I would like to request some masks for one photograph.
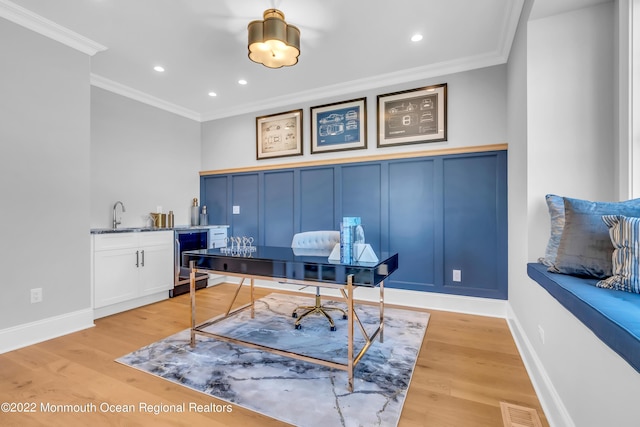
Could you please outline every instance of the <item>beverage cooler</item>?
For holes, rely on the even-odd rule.
[[[227,226],[214,226],[206,227],[202,226],[200,227],[192,227],[180,229],[175,229],[174,234],[175,239],[174,282],[174,288],[169,291],[169,296],[172,297],[190,292],[190,269],[186,266],[182,266],[182,253],[186,251],[215,248],[226,246]],[[196,275],[196,290],[207,287],[209,278],[209,273],[198,272]]]

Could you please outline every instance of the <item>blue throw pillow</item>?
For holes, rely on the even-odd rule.
[[[539,262],[549,267],[554,267],[556,261],[557,253],[565,222],[564,213],[564,201],[563,197],[551,194],[545,196],[551,222],[550,235],[545,252],[545,257],[539,258]]]
[[[612,276],[612,265],[613,245],[609,236],[609,229],[602,220],[603,215],[620,215],[634,217],[640,217],[640,199],[635,199],[622,202],[594,202],[564,197],[564,205],[565,225],[561,237],[556,259],[555,268],[559,273],[600,278],[606,278]]]
[[[636,293],[640,293],[639,251],[640,239],[640,218],[630,217],[615,215],[602,216],[602,220],[609,229],[610,238],[614,248],[612,260],[612,265],[613,275],[610,277],[597,283],[597,287],[613,289]]]

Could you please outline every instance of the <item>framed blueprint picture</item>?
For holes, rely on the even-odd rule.
[[[317,153],[359,149],[367,148],[366,111],[366,98],[352,100],[319,106],[311,107],[311,154]]]
[[[378,121],[377,125],[378,135],[377,147],[381,147],[395,145],[442,141],[447,141],[447,84],[440,84],[416,89],[382,95],[377,96]]]
[[[256,131],[257,159],[261,159],[301,155],[303,154],[302,141],[302,109],[260,117],[256,117]]]

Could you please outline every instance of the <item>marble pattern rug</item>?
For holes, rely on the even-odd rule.
[[[198,335],[196,347],[192,349],[189,345],[190,330],[183,331],[117,359],[121,363],[163,378],[226,401],[300,427],[327,426],[396,426],[399,418],[429,318],[427,313],[385,307],[384,343],[376,339],[356,367],[354,374],[354,392],[348,392],[348,372],[264,352]],[[342,363],[347,361],[347,320],[343,320],[338,312],[333,312],[337,330],[331,332],[327,320],[321,315],[313,314],[303,320],[301,329],[294,328],[291,314],[295,307],[303,304],[312,305],[314,301],[310,298],[279,294],[272,294],[255,301],[255,319],[250,319],[250,311],[246,310],[207,328],[215,333]],[[375,330],[379,317],[378,306],[356,305],[356,311],[368,334]],[[364,339],[356,322],[354,326],[354,346],[356,353],[363,345]],[[343,302],[323,301],[325,305],[347,308]]]

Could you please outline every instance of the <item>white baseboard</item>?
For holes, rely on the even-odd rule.
[[[169,291],[167,290],[126,301],[99,308],[93,310],[94,319],[97,319],[146,305],[161,301],[169,298]]]
[[[491,299],[443,294],[428,292],[404,290],[386,287],[384,291],[385,304],[398,305],[415,308],[448,311],[493,317],[506,318],[507,301]],[[315,287],[261,280],[255,280],[256,287],[288,291],[297,291],[306,293],[315,294]],[[358,287],[355,292],[355,298],[362,301],[377,302],[380,296],[379,288]],[[321,294],[334,297],[341,297],[339,291],[335,289],[323,288]],[[240,279],[228,276],[226,283],[239,283]]]
[[[507,304],[507,320],[510,330],[530,378],[539,400],[542,406],[550,426],[576,427],[573,421],[551,381],[544,367],[522,327],[510,304]]]
[[[85,309],[24,324],[0,330],[0,354],[14,350],[85,329],[89,328],[94,326],[93,319],[93,310],[90,308]]]
[[[222,283],[226,281],[226,276],[216,275],[210,274],[209,276],[208,283],[207,287],[209,287],[217,285]]]

